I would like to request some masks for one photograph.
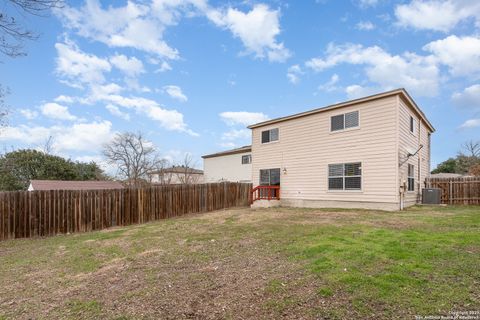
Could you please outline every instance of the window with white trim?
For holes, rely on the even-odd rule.
[[[354,163],[334,164],[328,165],[328,190],[361,190],[362,184],[362,169],[361,162]]]
[[[351,128],[354,128],[359,126],[359,111],[355,111],[347,113],[343,114],[337,115],[331,117],[331,131],[339,131]]]
[[[276,141],[279,139],[279,129],[277,128],[273,128],[275,129],[265,130],[267,131],[262,131],[262,135],[261,139],[262,143],[267,143],[271,142]]]
[[[415,191],[415,169],[414,165],[410,164],[408,164],[408,191]]]
[[[242,158],[242,164],[250,164],[252,159],[251,156],[252,155],[243,155]]]

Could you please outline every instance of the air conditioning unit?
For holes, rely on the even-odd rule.
[[[438,188],[424,188],[426,189],[422,189],[422,204],[430,204],[434,205],[437,204],[441,204],[441,192],[442,190]]]

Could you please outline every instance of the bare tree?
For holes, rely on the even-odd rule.
[[[179,182],[183,184],[193,184],[198,183],[199,177],[200,176],[196,173],[194,168],[195,164],[193,160],[192,154],[186,153],[182,163],[178,166],[177,165],[177,170],[178,170],[176,174]]]
[[[165,159],[161,159],[157,164],[152,170],[149,175],[149,182],[152,183],[166,185],[170,184],[172,180],[172,176],[171,172],[167,169],[169,166],[169,161]],[[157,176],[157,179],[155,179],[155,176]]]
[[[118,173],[130,186],[139,186],[149,181],[149,173],[158,169],[164,166],[165,160],[160,157],[152,143],[146,140],[141,133],[126,132],[117,134],[112,141],[104,145],[103,149],[103,153],[108,163],[117,167]]]
[[[26,28],[22,23],[26,15],[43,16],[49,12],[53,8],[60,8],[63,4],[63,0],[1,0],[2,5],[0,8],[0,52],[8,56],[15,57],[27,55],[23,49],[23,42],[26,40],[34,40],[38,38],[38,35]]]
[[[54,138],[53,136],[49,136],[46,140],[42,151],[46,154],[52,154],[53,146],[54,142]]]
[[[480,141],[475,141],[471,140],[462,144],[462,152],[461,150],[460,154],[464,155],[468,157],[475,157],[480,158]],[[464,151],[465,153],[465,154],[463,153]]]

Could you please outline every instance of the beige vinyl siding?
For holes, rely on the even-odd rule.
[[[398,154],[399,164],[404,163],[399,169],[399,185],[408,179],[408,164],[413,164],[415,167],[415,192],[407,191],[405,195],[405,201],[407,205],[412,204],[420,200],[421,189],[424,188],[424,182],[426,177],[429,173],[430,167],[430,160],[428,140],[428,136],[429,130],[419,116],[403,99],[399,99],[399,133],[399,150]],[[415,156],[411,157],[405,162],[408,152],[412,150],[416,151],[422,143],[424,147]],[[410,131],[410,116],[413,116],[416,122],[416,131],[414,135]]]
[[[260,169],[281,168],[281,198],[286,199],[354,201],[369,202],[387,202],[392,203],[397,201],[398,187],[396,179],[398,162],[396,149],[397,145],[396,123],[397,117],[397,96],[391,96],[383,98],[289,120],[253,129],[252,138],[252,151],[253,155],[252,170],[253,184],[258,186]],[[334,163],[362,162],[362,191],[328,191],[328,165]],[[330,132],[330,117],[336,115],[359,110],[359,127],[336,132]],[[261,145],[261,132],[272,128],[279,128],[279,141]]]
[[[239,153],[223,155],[215,157],[209,157],[204,159],[204,167],[205,183],[213,183],[222,181],[239,182],[251,182],[252,172],[252,167],[251,163],[247,164],[242,164],[242,156],[251,155],[251,152],[245,152],[243,153]]]

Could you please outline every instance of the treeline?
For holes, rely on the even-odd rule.
[[[95,162],[86,163],[86,162],[73,161],[39,151],[28,149],[24,149],[6,153],[0,156],[0,191],[7,191],[26,190],[31,180],[108,180],[108,176],[103,171]]]
[[[462,144],[462,150],[458,153],[456,157],[452,157],[441,163],[431,172],[432,174],[441,173],[455,173],[465,175],[469,175],[480,176],[480,141],[470,141]]]

